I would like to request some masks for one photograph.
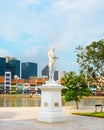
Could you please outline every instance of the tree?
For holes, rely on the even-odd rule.
[[[65,96],[65,100],[66,102],[70,101],[68,102],[72,101],[75,101],[76,103],[76,107],[78,110],[78,103],[83,96],[89,96],[90,92],[90,91],[86,83],[85,78],[84,76],[80,74],[81,75],[78,75],[73,71],[70,72],[65,74],[65,76],[61,78],[61,82],[62,81],[64,86],[66,86],[66,88],[62,90],[62,94]]]
[[[96,84],[101,86],[102,80],[104,80],[103,78],[104,76],[104,39],[101,40],[92,42],[91,44],[86,46],[87,47],[79,46],[75,49],[78,51],[77,54],[77,62],[80,66],[80,72],[85,75],[89,79],[93,81],[93,83],[97,83]]]

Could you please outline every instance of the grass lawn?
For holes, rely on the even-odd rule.
[[[104,112],[91,112],[93,113],[89,112],[80,112],[76,113],[72,113],[72,114],[85,116],[97,117],[104,118]]]

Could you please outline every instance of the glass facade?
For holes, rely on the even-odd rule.
[[[6,61],[6,58],[4,58],[0,57],[0,76],[4,76],[6,71],[10,71],[13,79],[15,74],[16,75],[19,77],[20,77],[20,60],[18,60],[11,58],[7,58],[10,60]]]
[[[36,76],[37,78],[37,63],[28,62],[24,62],[23,64],[22,62],[22,78],[27,79],[31,78],[29,77],[32,76]]]
[[[5,75],[5,71],[6,67],[5,69],[6,65],[5,67],[6,59],[4,58],[0,58],[0,76],[4,76]]]
[[[20,60],[13,60],[15,59],[8,61],[8,63],[6,63],[6,71],[10,71],[12,76],[13,79],[16,74],[19,78],[20,76]]]

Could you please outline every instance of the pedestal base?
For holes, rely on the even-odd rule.
[[[49,123],[62,122],[66,121],[66,117],[61,110],[56,110],[58,111],[52,110],[50,111],[40,110],[40,112],[38,116],[38,121],[47,122]]]

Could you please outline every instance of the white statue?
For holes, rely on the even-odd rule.
[[[50,47],[52,48],[48,51],[49,65],[49,80],[54,80],[54,74],[56,67],[56,59],[58,58],[55,54],[55,48],[54,47]]]

